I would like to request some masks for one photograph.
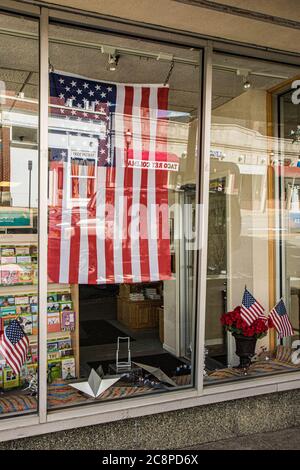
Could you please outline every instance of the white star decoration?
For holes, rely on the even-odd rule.
[[[109,388],[116,382],[121,378],[119,376],[115,377],[105,377],[104,375],[100,376],[94,369],[92,369],[89,376],[88,380],[83,382],[73,383],[69,385],[74,388],[94,398],[99,397],[103,392]]]

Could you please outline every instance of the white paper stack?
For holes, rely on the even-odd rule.
[[[142,293],[130,293],[129,296],[130,300],[135,301],[141,301],[145,300],[144,294]]]
[[[158,294],[156,289],[154,288],[145,288],[145,294],[146,298],[154,300],[157,300],[161,298],[159,294]]]

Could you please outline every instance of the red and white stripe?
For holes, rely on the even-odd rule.
[[[294,333],[292,325],[287,314],[285,315],[279,315],[276,310],[276,305],[270,312],[269,316],[271,319],[277,331],[279,337],[281,338],[289,336],[293,336]]]
[[[255,320],[260,319],[266,320],[266,316],[264,314],[264,309],[261,304],[257,301],[255,303],[248,308],[242,304],[241,309],[241,316],[244,321],[250,326]]]
[[[167,144],[167,128],[166,121],[158,116],[158,110],[166,110],[168,103],[168,87],[118,85],[116,107],[114,117],[115,143],[115,166],[97,167],[92,193],[88,185],[88,179],[79,178],[79,197],[81,201],[88,200],[86,204],[80,203],[77,207],[74,198],[70,206],[70,200],[73,193],[74,177],[71,183],[67,163],[50,162],[51,182],[62,181],[62,188],[57,188],[59,195],[56,206],[50,207],[48,255],[48,272],[50,281],[59,283],[92,284],[149,282],[171,278],[168,209],[168,171],[163,170],[128,167],[126,162],[130,154],[130,159],[156,161],[164,155],[168,161]],[[126,133],[129,129],[132,136],[131,149],[127,150]],[[55,174],[59,172],[63,174],[59,177]]]
[[[19,374],[22,367],[25,362],[29,344],[29,340],[25,334],[17,343],[13,344],[10,342],[6,335],[6,327],[2,336],[0,340],[0,352],[15,374]]]

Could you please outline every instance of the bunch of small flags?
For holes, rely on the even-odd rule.
[[[278,334],[279,338],[290,336],[294,334],[293,328],[288,316],[286,308],[283,299],[280,299],[272,309],[270,312],[268,317],[265,316],[263,307],[253,296],[245,286],[245,289],[242,301],[241,312],[241,316],[244,321],[250,326],[255,320],[259,319],[263,319],[266,321],[271,320],[272,324],[276,330]]]

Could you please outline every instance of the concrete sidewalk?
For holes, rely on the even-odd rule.
[[[296,428],[291,428],[274,432],[268,432],[227,439],[191,447],[186,449],[203,450],[271,450],[300,450],[300,427],[294,427]]]

